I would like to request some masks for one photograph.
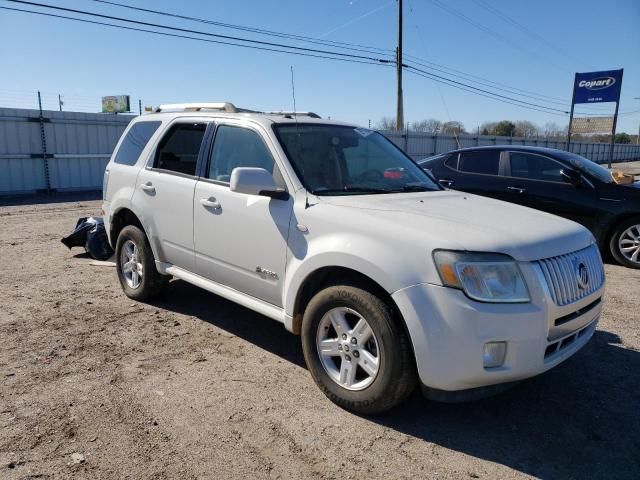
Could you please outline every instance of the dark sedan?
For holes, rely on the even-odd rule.
[[[615,182],[609,170],[579,155],[554,149],[508,145],[462,149],[422,160],[418,163],[426,170],[432,173],[445,187],[516,203],[571,219],[587,227],[594,235],[602,251],[608,250],[619,263],[632,268],[640,268],[640,182],[624,185]]]

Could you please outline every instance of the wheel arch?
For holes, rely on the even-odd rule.
[[[613,219],[610,223],[606,231],[605,235],[603,239],[603,243],[607,250],[613,235],[618,227],[623,223],[633,219],[638,219],[640,224],[640,213],[636,212],[630,212],[618,216]]]
[[[122,229],[126,226],[133,225],[141,229],[146,234],[146,232],[142,223],[138,217],[130,208],[122,207],[114,213],[111,219],[109,227],[109,237],[111,245],[115,250],[118,236]]]
[[[415,354],[412,337],[400,310],[390,293],[378,282],[366,274],[345,266],[332,265],[318,268],[309,273],[304,279],[297,290],[293,304],[292,332],[296,335],[300,333],[303,314],[306,306],[313,296],[323,289],[335,285],[348,285],[358,287],[366,290],[380,298],[392,311],[394,316],[401,325],[410,341],[411,349],[415,359]]]

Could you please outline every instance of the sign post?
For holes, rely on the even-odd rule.
[[[611,138],[608,162],[610,168],[612,163],[620,95],[623,73],[623,69],[618,70],[580,73],[575,73],[567,140],[566,149],[569,150],[573,125],[574,106],[577,104],[615,102],[616,106],[611,131]]]
[[[570,116],[567,135],[567,139],[566,150],[569,151],[570,145],[571,136],[575,102],[576,90],[575,86],[577,83],[578,73],[576,73],[574,77],[574,86],[572,96]]]

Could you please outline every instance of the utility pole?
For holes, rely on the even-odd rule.
[[[639,145],[640,145],[640,126],[639,124],[638,131],[638,135],[636,140],[636,144]],[[634,100],[640,100],[640,97],[634,97]]]
[[[62,111],[62,107],[63,103],[61,96],[61,94],[58,94],[59,106],[59,111]]]
[[[402,83],[402,70],[403,66],[402,57],[403,23],[403,13],[402,0],[397,0],[398,4],[398,43],[396,51],[397,77],[397,101],[396,124],[396,130],[401,131],[404,125],[403,98]]]

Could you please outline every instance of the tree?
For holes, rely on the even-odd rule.
[[[481,135],[495,135],[495,128],[497,124],[497,122],[485,122],[479,127]]]
[[[458,135],[459,134],[466,133],[464,126],[461,122],[457,121],[449,121],[442,124],[441,133],[448,134]]]
[[[568,126],[561,127],[554,122],[547,122],[544,126],[542,131],[543,135],[547,138],[564,138],[567,134]]]
[[[617,133],[615,136],[615,143],[626,144],[632,143],[631,142],[631,138],[627,133],[621,132],[622,133]]]
[[[431,118],[432,119],[426,119],[413,123],[413,130],[420,132],[425,132],[435,134],[440,133],[444,123],[439,120]]]
[[[379,122],[376,123],[375,128],[381,130],[395,130],[396,128],[396,121],[395,117],[382,117]]]
[[[520,137],[530,137],[538,135],[540,131],[537,125],[532,122],[525,120],[520,120],[515,122],[515,128],[514,135]]]
[[[514,123],[510,121],[505,120],[498,122],[495,126],[494,130],[493,135],[500,136],[513,136],[515,132],[516,127]]]

